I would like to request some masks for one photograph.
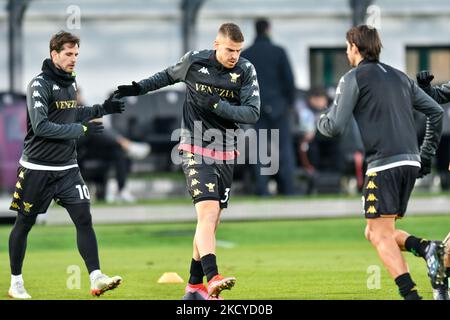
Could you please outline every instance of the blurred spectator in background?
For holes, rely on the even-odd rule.
[[[289,108],[293,106],[295,94],[295,88],[293,75],[287,55],[284,49],[271,43],[270,35],[270,24],[268,20],[263,17],[255,21],[256,37],[252,46],[243,51],[242,56],[249,60],[255,67],[258,74],[258,79],[260,87],[261,101],[261,111],[260,118],[255,127],[259,133],[259,129],[279,129],[279,144],[277,147],[279,151],[280,167],[277,177],[278,183],[278,192],[285,195],[289,195],[294,194],[293,177],[294,179],[294,153],[292,147],[292,139],[290,130],[289,113]],[[256,194],[261,195],[269,195],[268,184],[269,176],[260,174],[261,165],[259,161],[254,167],[256,183]]]
[[[338,138],[329,138],[324,136],[316,130],[316,123],[320,116],[328,108],[330,101],[325,89],[321,88],[312,88],[307,95],[306,104],[297,105],[297,111],[299,115],[299,121],[301,136],[298,148],[300,162],[302,166],[309,174],[313,175],[318,171],[340,171],[340,161],[338,161],[340,153]]]
[[[145,143],[134,142],[116,133],[111,128],[106,128],[103,132],[95,136],[86,136],[80,137],[77,150],[78,154],[78,161],[81,172],[86,181],[92,181],[95,185],[95,191],[96,199],[101,201],[116,202],[125,202],[130,203],[135,201],[134,197],[126,187],[127,178],[131,170],[131,160],[137,160],[144,159],[150,152],[150,146]],[[107,195],[107,184],[111,167],[114,171],[114,177],[117,182],[117,192],[110,191]],[[81,90],[78,88],[77,105],[84,105],[81,94]]]
[[[416,76],[418,84],[422,89],[436,101],[441,104],[448,104],[442,106],[444,109],[444,116],[442,136],[439,146],[436,152],[436,167],[440,177],[442,190],[450,190],[450,107],[448,103],[450,102],[450,82],[439,86],[431,86],[431,82],[435,76],[428,71],[421,71]]]

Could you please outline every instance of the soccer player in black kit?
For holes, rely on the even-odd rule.
[[[351,29],[346,34],[348,60],[353,68],[340,79],[333,105],[327,113],[322,115],[318,123],[318,131],[327,136],[337,136],[343,131],[353,115],[358,125],[365,147],[368,166],[366,174],[363,196],[364,213],[367,223],[365,235],[375,248],[379,256],[398,286],[400,295],[405,299],[412,300],[421,299],[409,273],[407,264],[400,251],[407,250],[425,259],[432,286],[443,286],[445,277],[444,258],[444,247],[441,241],[430,241],[413,236],[395,227],[395,220],[404,216],[409,198],[416,179],[430,173],[431,160],[435,153],[441,137],[443,109],[402,72],[380,62],[379,55],[382,47],[377,29],[362,25]],[[413,108],[427,116],[427,128],[423,144],[419,150],[413,114]]]
[[[42,72],[29,83],[27,90],[27,132],[24,142],[24,149],[19,163],[18,178],[10,209],[19,212],[9,238],[9,249],[11,272],[11,284],[8,295],[13,298],[26,299],[31,297],[25,289],[22,274],[22,267],[25,254],[28,234],[35,222],[38,214],[45,213],[53,199],[67,210],[77,229],[77,246],[90,275],[91,294],[98,296],[118,286],[122,280],[119,276],[109,277],[101,272],[100,267],[97,242],[90,213],[90,196],[77,164],[76,143],[80,136],[100,133],[103,129],[102,123],[89,120],[113,113],[121,113],[124,109],[124,103],[112,96],[101,105],[87,107],[77,106],[76,100],[77,88],[74,69],[77,61],[80,41],[78,37],[70,33],[62,31],[52,37],[50,41],[50,59],[45,59],[42,66]]]
[[[238,123],[254,123],[259,119],[260,107],[259,89],[255,69],[251,63],[240,56],[244,38],[239,27],[232,23],[225,23],[220,27],[214,43],[214,50],[193,51],[186,53],[178,63],[139,82],[131,85],[121,85],[116,92],[117,97],[141,95],[181,81],[186,84],[186,95],[183,110],[179,148],[182,160],[182,166],[186,179],[188,189],[194,202],[197,214],[197,225],[193,243],[193,256],[190,267],[190,277],[183,299],[190,300],[218,299],[221,291],[232,287],[237,279],[233,277],[224,277],[219,274],[215,256],[216,246],[215,232],[219,222],[222,209],[227,207],[230,196],[233,173],[233,161],[237,156],[235,130],[239,128]],[[205,275],[209,283],[207,287],[202,283]],[[205,133],[206,129],[211,134],[195,134],[199,131]]]

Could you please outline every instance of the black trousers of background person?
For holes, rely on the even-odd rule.
[[[287,115],[284,115],[276,119],[272,119],[262,116],[256,124],[255,129],[257,130],[258,144],[258,154],[261,146],[259,136],[259,129],[267,129],[269,138],[271,136],[269,129],[279,129],[279,143],[277,147],[279,148],[279,170],[276,176],[278,184],[278,193],[285,195],[291,195],[295,193],[294,186],[295,161],[292,141],[292,137],[290,129],[290,122]],[[258,162],[253,166],[256,185],[256,195],[269,195],[268,187],[268,183],[271,176],[265,175],[261,175],[261,170],[262,166],[258,157]],[[268,148],[270,148],[270,140],[268,140]],[[267,151],[264,149],[263,154]]]
[[[89,175],[84,173],[84,169],[83,162],[90,159],[100,160],[104,163],[106,168],[113,167],[114,169],[119,191],[121,191],[125,186],[130,167],[130,160],[128,159],[125,151],[117,141],[115,135],[109,131],[105,130],[102,134],[82,137],[79,142],[79,154],[78,159],[82,175],[89,180]],[[108,170],[106,169],[99,173],[103,175],[102,180],[106,188],[107,174]],[[104,200],[104,194],[101,195],[97,194],[97,198],[100,200]]]
[[[436,167],[441,179],[441,186],[443,190],[450,190],[450,173],[449,169],[450,163],[450,134],[446,134],[441,137],[441,140],[439,146],[436,152]]]

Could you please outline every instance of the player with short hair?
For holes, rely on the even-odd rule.
[[[31,297],[25,289],[22,274],[22,267],[25,254],[28,234],[35,222],[38,215],[46,212],[52,200],[65,208],[76,226],[77,234],[77,246],[89,272],[91,283],[91,294],[98,296],[118,286],[123,279],[117,276],[110,278],[101,272],[96,238],[92,223],[89,192],[78,168],[76,150],[77,139],[83,135],[94,135],[102,131],[104,126],[99,122],[90,120],[110,113],[121,113],[124,109],[124,103],[110,96],[103,104],[90,107],[77,106],[76,97],[77,87],[74,70],[78,57],[80,40],[77,36],[62,30],[50,39],[50,58],[44,60],[41,73],[30,81],[27,90],[27,132],[24,142],[24,149],[19,163],[18,178],[10,209],[19,212],[9,238],[9,249],[11,272],[11,285],[8,293],[10,297],[26,299]]]
[[[341,134],[353,115],[358,125],[365,147],[368,166],[365,179],[363,195],[364,214],[367,220],[365,235],[375,248],[379,256],[398,286],[400,294],[404,299],[411,300],[421,299],[409,273],[407,264],[400,251],[406,249],[425,259],[428,267],[428,274],[433,284],[443,284],[444,276],[444,248],[442,242],[425,240],[410,235],[404,231],[395,229],[395,220],[404,216],[409,198],[417,178],[422,177],[430,172],[431,159],[435,154],[441,136],[443,111],[441,107],[421,90],[414,81],[409,78],[402,72],[380,62],[379,57],[382,45],[376,29],[365,25],[350,28],[346,35],[347,57],[353,68],[340,79],[333,105],[326,114],[322,115],[318,123],[318,128],[321,133],[329,137]],[[423,144],[419,150],[413,116],[413,108],[427,116],[427,129]]]
[[[185,54],[177,64],[157,73],[150,77],[132,85],[121,85],[116,92],[119,96],[137,96],[180,82],[186,83],[186,96],[184,104],[179,148],[182,159],[182,167],[186,178],[187,186],[193,200],[197,214],[197,225],[193,243],[193,257],[191,261],[190,276],[184,299],[217,299],[221,291],[233,287],[236,281],[235,277],[224,277],[219,274],[216,259],[216,244],[215,233],[220,220],[222,209],[226,208],[229,200],[233,175],[233,163],[237,155],[235,130],[239,128],[238,123],[254,123],[259,119],[260,107],[259,89],[255,69],[251,63],[240,56],[244,40],[243,34],[238,26],[232,23],[224,23],[220,27],[214,42],[214,50],[192,51]],[[214,136],[196,135],[196,131],[205,132],[206,129]],[[202,284],[205,274],[208,282],[207,288]]]

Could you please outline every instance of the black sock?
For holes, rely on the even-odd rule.
[[[409,273],[406,273],[399,276],[395,279],[395,283],[398,285],[400,295],[406,300],[419,300],[423,298],[418,295],[418,293],[415,284],[412,279]]]
[[[449,277],[450,277],[450,267],[447,267],[446,270],[446,276]]]
[[[193,259],[191,260],[190,273],[190,277],[188,283],[194,285],[203,283],[203,280],[204,274],[202,266],[201,261],[197,261]]]
[[[411,252],[416,256],[424,258],[425,256],[425,249],[428,245],[431,242],[427,240],[415,237],[416,236],[410,236],[406,239],[405,244],[405,249]]]
[[[201,258],[201,266],[202,264],[203,271],[207,278],[207,281],[210,281],[212,278],[218,274],[218,269],[216,261],[216,256],[213,254],[208,254],[202,257]]]

